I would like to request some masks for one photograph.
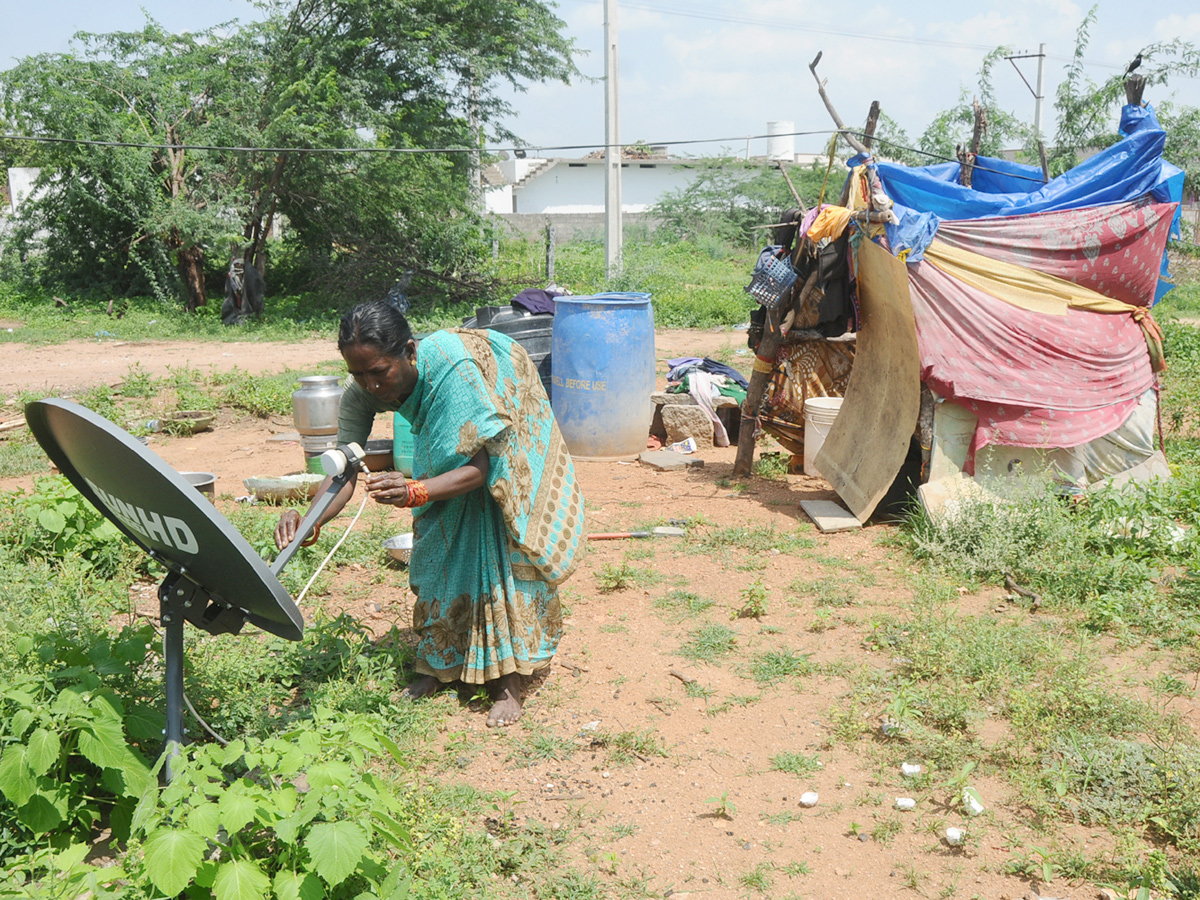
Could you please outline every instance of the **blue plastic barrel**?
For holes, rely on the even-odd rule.
[[[653,415],[651,396],[655,388],[654,321],[649,293],[606,293],[588,296],[558,296],[553,326],[552,372],[552,408],[571,455],[581,458],[608,458],[634,455],[644,450]]]

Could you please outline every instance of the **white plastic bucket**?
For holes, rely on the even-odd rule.
[[[814,461],[822,447],[842,405],[843,397],[810,397],[804,401],[804,443],[803,470],[806,475],[821,476],[815,465]]]

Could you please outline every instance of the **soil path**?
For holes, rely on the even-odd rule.
[[[596,542],[577,574],[563,587],[568,629],[551,675],[528,702],[523,722],[507,730],[487,730],[480,710],[446,692],[433,700],[446,715],[436,767],[440,777],[511,793],[516,816],[571,829],[579,865],[626,896],[729,898],[802,896],[822,898],[1024,896],[1031,884],[1001,871],[1008,854],[999,835],[1022,834],[1028,824],[997,783],[977,782],[989,806],[988,824],[966,848],[950,848],[938,836],[947,825],[966,825],[938,786],[949,772],[915,785],[900,773],[905,747],[878,735],[887,691],[874,706],[858,703],[854,690],[894,665],[870,640],[873,624],[900,614],[912,596],[903,558],[879,547],[889,527],[822,536],[806,521],[800,500],[834,498],[825,481],[803,475],[731,481],[733,448],[703,452],[703,469],[659,474],[631,462],[579,463],[591,531],[616,531],[675,518],[695,522],[687,539]],[[134,343],[6,346],[0,393],[11,399],[30,389],[67,393],[89,385],[119,382],[134,364],[157,376],[180,366],[265,372],[302,368],[337,358],[331,341],[295,344]],[[230,511],[246,477],[296,471],[303,466],[300,447],[279,437],[292,429],[288,419],[258,420],[221,410],[213,430],[187,438],[153,435],[149,446],[177,469],[216,472],[219,510]],[[356,568],[340,570],[322,607],[349,611],[378,631],[409,624],[411,595]],[[658,334],[658,358],[699,355],[735,357],[745,340],[742,332],[672,331]],[[961,598],[961,613],[984,614],[997,605],[995,592]],[[1055,883],[1042,891],[1058,897],[1094,897],[1095,887]],[[751,591],[762,597],[767,614],[760,618],[735,618]],[[972,725],[986,742],[1003,739],[1003,730],[986,721]],[[394,511],[394,532],[410,530],[408,513]],[[915,797],[915,811],[896,811],[895,798]],[[701,653],[699,640],[720,638],[729,644]],[[0,480],[2,489],[28,486],[30,478]],[[801,806],[802,793],[817,792],[816,806]],[[626,586],[605,591],[622,570]]]

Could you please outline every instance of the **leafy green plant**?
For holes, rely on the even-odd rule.
[[[762,453],[753,466],[753,473],[757,476],[771,480],[785,480],[788,473],[788,457],[781,453],[774,453]]]
[[[741,605],[733,611],[732,618],[752,618],[759,619],[767,614],[767,591],[760,579],[756,579],[740,591]]]
[[[11,845],[31,848],[51,835],[59,845],[65,840],[89,840],[94,826],[106,819],[119,839],[127,838],[134,805],[154,783],[150,765],[131,740],[157,754],[164,719],[157,711],[136,699],[136,687],[155,635],[149,626],[83,645],[63,637],[46,638],[41,644],[30,635],[18,639],[17,651],[58,666],[50,675],[27,674],[9,679],[0,690],[0,821]],[[127,700],[110,686],[113,682],[125,686]]]
[[[1030,853],[1012,857],[1006,861],[1003,867],[1004,871],[1015,874],[1038,878],[1047,883],[1052,882],[1058,870],[1052,851],[1044,847],[1035,846],[1030,848]]]
[[[15,498],[8,512],[9,526],[5,539],[12,542],[24,557],[43,559],[53,562],[67,555],[77,557],[86,568],[94,568],[97,577],[111,577],[130,556],[129,543],[115,526],[98,512],[63,476],[48,476],[36,479],[33,493],[23,498]]]
[[[121,396],[128,398],[148,398],[154,396],[159,390],[159,380],[146,371],[139,363],[134,363],[129,369],[118,389]]]
[[[711,813],[713,817],[725,819],[731,821],[737,810],[736,806],[729,799],[729,794],[727,790],[720,795],[708,798],[705,802],[714,807]]]
[[[211,889],[216,896],[300,896],[353,897],[368,889],[381,897],[400,896],[414,876],[409,866],[396,858],[411,855],[411,807],[402,790],[369,769],[370,760],[388,756],[401,765],[405,758],[376,722],[358,716],[318,714],[316,720],[261,742],[233,741],[227,746],[206,745],[187,748],[172,782],[160,789],[156,784],[143,793],[132,821],[134,851],[125,862],[128,871],[168,895],[175,895],[191,884]]]
[[[636,577],[636,569],[627,562],[623,562],[618,565],[607,563],[598,570],[595,576],[598,588],[601,593],[610,593],[622,591],[628,588]]]

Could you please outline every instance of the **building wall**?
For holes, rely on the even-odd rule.
[[[527,237],[544,239],[548,223],[555,225],[555,239],[557,244],[567,243],[577,239],[588,240],[604,240],[605,218],[603,212],[593,213],[516,213],[500,214],[495,217],[503,222],[513,233]],[[623,230],[635,225],[656,228],[660,220],[645,213],[633,213],[622,215]]]
[[[605,205],[604,160],[573,161],[559,160],[552,168],[513,191],[514,212],[520,214],[543,213],[568,214],[602,213]],[[689,165],[659,161],[630,160],[622,164],[622,211],[629,213],[647,212],[665,193],[688,187],[699,170]]]

